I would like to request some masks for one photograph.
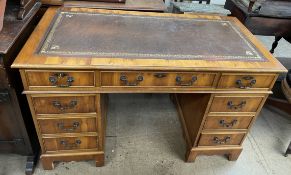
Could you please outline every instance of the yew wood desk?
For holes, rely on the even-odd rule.
[[[44,169],[53,169],[53,161],[67,161],[92,159],[96,160],[96,166],[102,166],[104,162],[104,156],[107,101],[106,94],[111,93],[170,93],[173,100],[176,104],[184,132],[184,137],[187,144],[186,161],[194,161],[197,155],[226,154],[230,160],[237,160],[242,150],[242,143],[263,105],[279,73],[287,71],[235,17],[206,16],[187,14],[170,14],[82,9],[78,8],[63,9],[49,8],[44,16],[13,64],[12,68],[19,68],[28,101],[30,106],[42,151],[41,159]]]

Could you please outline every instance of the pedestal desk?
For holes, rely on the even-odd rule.
[[[41,158],[44,169],[53,169],[53,161],[76,161],[90,159],[96,160],[96,166],[104,166],[104,159],[107,98],[106,93],[170,93],[172,99],[176,104],[183,130],[185,140],[187,144],[186,161],[194,161],[197,155],[206,155],[223,154],[227,155],[229,160],[237,160],[242,150],[242,143],[261,109],[279,73],[287,71],[246,28],[235,18],[231,17],[209,16],[186,14],[170,14],[99,10],[76,8],[49,8],[13,64],[12,68],[19,68],[27,97],[42,150]]]

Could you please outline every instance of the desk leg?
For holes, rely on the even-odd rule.
[[[100,167],[104,166],[104,153],[103,155],[97,156],[96,159],[96,167]]]
[[[53,160],[50,158],[45,157],[41,157],[42,166],[44,170],[53,170],[54,168]]]
[[[194,162],[195,161],[197,156],[198,156],[198,152],[197,152],[190,150],[186,152],[185,159],[186,162]]]
[[[277,47],[278,43],[281,39],[283,37],[279,36],[277,36],[276,35],[275,40],[272,45],[272,47],[270,51],[272,54],[273,54],[276,47]]]
[[[240,150],[235,150],[231,151],[231,152],[228,156],[228,160],[231,161],[236,161],[240,155],[242,151],[242,149],[238,149]]]

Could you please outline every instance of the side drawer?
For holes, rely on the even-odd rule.
[[[48,88],[48,87],[52,88],[57,87],[95,87],[95,72],[93,71],[54,71],[46,70],[42,71],[38,70],[26,70],[25,73],[27,84],[30,87],[44,87]]]
[[[215,79],[218,75],[216,73],[202,72],[150,72],[125,71],[116,72],[106,71],[101,71],[101,86],[104,87],[113,86],[142,87],[157,87],[161,86],[176,87],[182,87],[209,88],[214,87]]]
[[[250,125],[253,118],[253,116],[207,116],[203,129],[248,129]]]
[[[48,138],[43,138],[43,140],[44,146],[46,151],[55,151],[70,150],[89,149],[97,149],[98,147],[98,140],[97,136],[84,136],[80,137],[66,137]]]
[[[74,95],[70,96],[70,95],[66,96],[62,96],[62,95],[58,96],[56,95],[48,96],[34,95],[36,96],[32,96],[32,100],[36,114],[54,114],[75,113],[96,113],[96,99],[95,95],[90,95],[92,96],[86,95]]]
[[[229,132],[231,133],[202,133],[199,141],[198,146],[215,146],[232,145],[239,145],[241,144],[246,133],[233,133]]]
[[[249,74],[229,73],[223,73],[219,81],[217,88],[239,89],[263,89],[265,90],[271,88],[275,79],[278,76],[275,74]]]
[[[259,110],[260,105],[263,101],[265,96],[264,95],[260,96],[230,96],[218,95],[220,96],[215,96],[213,100],[210,108],[210,112],[257,112],[258,108]]]
[[[97,128],[96,117],[85,117],[81,118],[45,118],[38,119],[38,123],[42,134],[46,134],[65,133],[73,133],[92,132],[97,132]]]

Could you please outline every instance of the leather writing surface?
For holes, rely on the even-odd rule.
[[[262,61],[266,60],[262,56],[231,21],[223,20],[163,17],[149,16],[143,16],[119,14],[86,13],[76,12],[63,12],[58,13],[39,51],[39,54],[62,56],[75,56],[109,58],[126,58],[131,59],[135,58],[154,59],[194,59],[215,60]]]

